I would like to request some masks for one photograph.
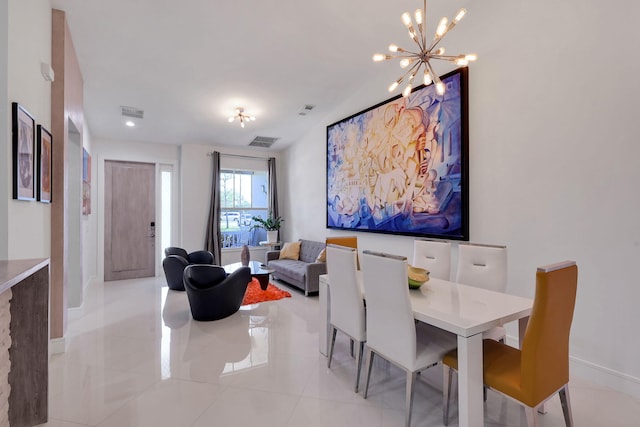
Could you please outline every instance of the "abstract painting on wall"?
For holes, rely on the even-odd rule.
[[[36,195],[35,174],[35,119],[19,104],[14,102],[12,105],[12,134],[13,156],[13,198],[20,200],[35,200]]]
[[[434,85],[417,87],[407,98],[398,96],[327,126],[327,228],[397,234],[457,240],[469,240],[468,177],[468,111],[467,90],[468,68],[460,68],[441,77],[446,89],[443,95],[437,95]]]
[[[83,167],[82,171],[83,175],[82,178],[82,214],[87,215],[91,213],[91,157],[87,151],[83,147]]]
[[[52,200],[52,136],[50,132],[41,125],[37,125],[37,139],[38,175],[37,200],[46,203],[50,203]]]

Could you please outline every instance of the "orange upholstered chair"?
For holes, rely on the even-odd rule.
[[[551,397],[559,393],[567,427],[573,426],[568,387],[569,377],[569,338],[576,297],[578,268],[573,260],[560,263],[538,268],[536,275],[536,291],[532,311],[520,350],[499,342],[487,339],[483,340],[483,368],[484,382],[487,387],[519,402],[525,406],[526,414],[529,427],[538,427],[537,410]],[[443,359],[445,379],[444,386],[444,425],[448,424],[449,393],[452,369],[457,370],[457,353],[454,351],[447,354]]]
[[[357,236],[333,236],[326,238],[326,245],[332,244],[342,246],[353,248],[358,249],[357,240]],[[359,262],[359,258],[357,256],[356,261],[358,271],[360,268]]]

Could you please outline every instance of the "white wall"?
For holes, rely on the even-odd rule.
[[[638,109],[640,61],[633,53],[640,38],[640,30],[634,21],[640,14],[639,3],[628,1],[618,3],[540,0],[535,2],[487,0],[466,3],[469,14],[454,31],[461,49],[479,53],[479,61],[470,66],[470,232],[472,241],[505,244],[509,247],[509,293],[533,297],[536,266],[566,259],[576,260],[579,267],[579,287],[571,338],[572,372],[640,397],[640,342],[635,339],[640,313],[637,306],[640,296],[636,268],[640,255],[640,237],[637,163],[640,156]],[[314,128],[284,155],[286,188],[280,193],[290,201],[282,214],[287,219],[285,239],[309,238],[320,239],[333,232],[325,229],[325,127]],[[381,77],[373,63],[361,88],[354,88],[353,96],[326,118],[327,125],[387,98],[388,75]],[[359,247],[412,256],[412,238],[358,233]],[[393,18],[388,25],[399,24]]]
[[[49,1],[33,0],[10,0],[3,5],[0,17],[6,23],[1,28],[7,28],[7,45],[0,46],[0,66],[7,69],[6,81],[2,81],[3,88],[0,92],[2,104],[0,111],[3,115],[0,130],[2,134],[2,176],[0,183],[3,187],[0,195],[4,201],[12,197],[12,181],[11,102],[19,102],[34,117],[36,125],[40,124],[51,130],[51,84],[44,80],[40,72],[40,62],[51,63],[51,7]],[[5,208],[3,201],[0,217],[2,224],[0,236],[6,235],[0,255],[4,258],[27,258],[48,257],[50,253],[50,205],[33,201],[9,200]],[[7,91],[4,97],[4,84]]]
[[[0,5],[0,134],[5,142],[0,144],[0,171],[7,171],[4,173],[0,173],[0,242],[5,242],[0,244],[0,259],[8,259],[8,207],[11,188],[10,178],[11,158],[8,154],[10,153],[10,134],[11,130],[10,119],[10,110],[7,91],[8,85],[8,2],[2,2]]]

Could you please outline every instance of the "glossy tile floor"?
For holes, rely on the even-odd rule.
[[[366,400],[352,391],[355,374],[355,360],[350,357],[348,341],[339,334],[331,370],[326,368],[326,358],[318,352],[318,297],[305,298],[301,293],[282,285],[293,294],[291,298],[244,307],[231,317],[215,322],[196,322],[191,318],[186,294],[168,290],[163,278],[146,279],[93,284],[86,292],[83,313],[68,321],[68,352],[52,356],[50,367],[50,420],[45,426],[66,427],[91,426],[109,427],[138,426],[168,427],[241,426],[397,426],[404,426],[404,373],[386,363],[374,364],[369,396]],[[570,387],[575,425],[581,427],[598,426],[637,426],[640,415],[640,400],[574,379]],[[417,382],[412,426],[442,426],[441,371],[438,366],[425,372]],[[490,392],[485,411],[485,426],[525,426],[524,412],[518,405]],[[558,397],[547,403],[548,413],[541,417],[541,427],[564,426]],[[450,426],[458,426],[457,407],[452,405]]]

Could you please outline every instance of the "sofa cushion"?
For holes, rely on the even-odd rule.
[[[299,260],[301,241],[295,242],[286,242],[280,251],[279,259]]]
[[[320,253],[325,247],[325,242],[319,242],[315,241],[300,239],[301,245],[300,251],[299,260],[308,263],[312,263],[316,262],[316,259]]]
[[[317,257],[315,261],[318,262],[326,262],[326,248],[324,248]]]
[[[305,281],[306,267],[308,263],[303,262],[303,261],[287,259],[280,259],[278,260],[274,260],[269,262],[269,267],[274,269],[276,274],[280,273],[280,274],[288,276],[288,278],[292,279],[300,283],[304,283]]]

